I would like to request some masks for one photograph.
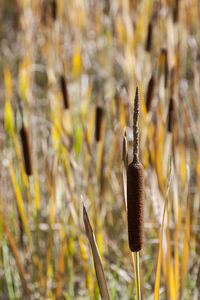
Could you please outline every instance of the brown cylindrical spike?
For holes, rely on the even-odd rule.
[[[148,26],[148,30],[146,42],[146,51],[149,52],[151,51],[152,41],[153,27],[153,23],[154,22],[150,21]]]
[[[61,89],[62,91],[64,106],[65,109],[69,109],[70,104],[69,103],[69,97],[67,85],[67,82],[64,76],[62,75],[60,78]]]
[[[23,245],[23,237],[24,231],[23,224],[21,216],[19,212],[19,211],[18,207],[17,210],[18,214],[17,212],[18,217],[19,227],[20,239],[20,243],[22,247]]]
[[[30,141],[30,137],[29,133],[25,127],[23,125],[20,131],[20,134],[22,143],[23,153],[25,166],[25,170],[28,176],[32,175],[32,165],[31,152]]]
[[[131,251],[134,252],[139,251],[142,249],[144,242],[144,172],[143,167],[141,163],[136,164],[132,162],[128,167],[127,174],[127,195],[128,217],[128,226],[129,246]]]
[[[138,128],[139,106],[139,90],[137,86],[136,91],[134,108],[133,125],[133,137],[134,141],[133,146],[133,162],[128,165],[127,174],[127,204],[128,224],[128,228],[129,246],[131,251],[134,252],[140,251],[142,249],[144,241],[144,170],[142,165],[139,161],[139,132]]]
[[[169,71],[169,67],[168,56],[168,52],[166,48],[162,48],[161,53],[164,57],[164,79],[165,77],[164,81],[164,85],[166,89],[167,87],[168,81]]]
[[[103,111],[102,107],[97,106],[96,109],[96,120],[95,133],[95,137],[97,142],[100,141],[101,137],[101,130],[103,118]]]
[[[166,49],[165,54],[165,88],[167,88],[168,81],[169,69],[168,56],[168,52]]]
[[[172,96],[170,99],[168,111],[168,130],[169,132],[173,132],[173,128],[174,116],[174,100]]]
[[[154,75],[152,75],[149,81],[147,90],[146,99],[146,106],[147,112],[151,110],[152,101],[154,96],[155,86],[155,79]]]
[[[56,20],[57,16],[57,4],[56,0],[52,0],[52,4],[51,2],[52,8],[52,17],[54,21]]]
[[[175,5],[173,13],[173,19],[174,23],[177,23],[178,22],[179,14],[179,0],[175,0]]]

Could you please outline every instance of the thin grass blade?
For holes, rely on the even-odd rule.
[[[17,267],[18,267],[19,273],[23,281],[26,292],[29,293],[30,291],[26,280],[24,267],[23,267],[18,251],[18,249],[15,242],[12,234],[7,225],[4,215],[2,215],[2,219],[4,228],[5,231],[10,244],[13,255],[16,261]]]
[[[92,228],[90,224],[89,218],[86,211],[84,204],[83,206],[83,217],[85,228],[86,233],[89,240],[92,251],[93,258],[94,262],[95,270],[99,288],[101,296],[103,300],[109,300],[110,298],[106,280],[105,277],[105,276],[102,263],[101,264],[101,260],[95,238]]]
[[[156,274],[156,278],[154,290],[154,300],[159,300],[159,292],[160,280],[161,266],[162,248],[163,237],[164,227],[164,223],[166,210],[167,206],[169,190],[171,181],[171,160],[170,162],[170,168],[168,181],[166,195],[164,205],[164,209],[163,213],[161,229],[160,236],[159,250],[157,266]]]

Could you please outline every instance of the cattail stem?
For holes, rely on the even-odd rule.
[[[133,261],[134,267],[135,278],[136,292],[136,298],[137,300],[141,300],[141,296],[140,281],[139,263],[139,252],[135,252],[133,253],[132,254]]]

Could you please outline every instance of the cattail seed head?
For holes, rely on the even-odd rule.
[[[143,167],[141,163],[136,164],[132,162],[128,167],[127,174],[127,194],[128,222],[128,226],[129,246],[131,251],[134,252],[139,251],[142,249],[144,242],[144,171]]]
[[[173,132],[174,115],[174,109],[175,111],[174,102],[174,98],[171,96],[169,104],[168,113],[168,130],[169,132]]]
[[[133,129],[133,137],[134,141],[133,146],[133,162],[128,165],[127,172],[127,208],[128,222],[128,226],[129,246],[131,251],[134,252],[141,250],[143,246],[144,240],[144,170],[142,165],[139,161],[139,131],[138,127],[139,109],[139,90],[137,86],[134,104]]]
[[[165,88],[167,88],[168,81],[169,71],[168,55],[168,53],[166,49],[165,56],[165,72],[164,70],[165,74]]]
[[[56,0],[52,0],[51,6],[52,8],[52,17],[54,21],[56,20],[57,16],[57,4]]]
[[[20,214],[19,211],[18,206],[17,208],[17,213],[19,225],[19,231],[20,235],[19,233],[20,239],[20,243],[22,247],[23,245],[23,239],[24,229],[22,219]]]
[[[29,133],[25,127],[23,125],[20,131],[20,133],[22,144],[23,152],[25,167],[26,174],[29,176],[32,175],[32,165],[31,152],[30,141],[30,137]]]
[[[147,112],[151,110],[152,101],[154,96],[155,86],[155,79],[154,75],[152,75],[149,81],[147,90],[146,99],[146,106]]]
[[[174,23],[177,23],[179,18],[179,0],[175,0],[175,6],[173,12],[173,19]]]
[[[69,109],[70,105],[69,100],[69,95],[67,86],[67,82],[64,76],[62,75],[60,78],[61,91],[62,91],[64,106],[65,109]]]
[[[149,22],[148,29],[146,43],[146,51],[149,52],[151,51],[153,32],[153,24],[152,20]]]
[[[162,54],[164,57],[164,84],[165,88],[167,88],[169,73],[169,67],[168,56],[168,52],[166,48],[162,48],[161,52],[161,56]]]
[[[103,111],[102,107],[98,106],[96,108],[96,120],[95,133],[95,137],[97,142],[100,141],[101,137],[101,132],[103,117]]]

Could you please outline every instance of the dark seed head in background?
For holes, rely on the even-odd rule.
[[[163,55],[164,59],[164,79],[165,77],[164,82],[164,87],[167,88],[168,81],[169,71],[168,55],[168,52],[166,48],[162,48],[161,51],[161,55]]]
[[[168,130],[169,132],[173,132],[174,114],[174,109],[175,111],[174,103],[174,99],[172,95],[170,98],[168,112]]]
[[[146,98],[146,107],[148,113],[151,110],[152,102],[154,96],[155,86],[155,78],[153,74],[152,75],[149,81],[147,89]]]
[[[57,4],[56,0],[52,0],[51,6],[52,8],[52,17],[54,21],[56,20],[57,16]]]
[[[69,100],[69,96],[67,84],[67,81],[63,75],[60,76],[60,81],[61,89],[63,97],[64,108],[67,109],[69,109],[70,105]]]
[[[30,136],[28,131],[23,125],[20,131],[20,133],[22,144],[23,152],[25,167],[26,174],[29,176],[32,175],[33,171],[32,170],[32,162],[31,153],[30,140]]]
[[[175,0],[175,6],[173,12],[173,19],[174,23],[177,23],[179,18],[179,0]]]
[[[149,52],[151,51],[152,44],[153,32],[153,22],[152,20],[149,22],[148,29],[146,43],[146,51]]]
[[[96,141],[99,141],[101,138],[101,132],[103,117],[103,111],[102,107],[98,106],[96,108],[96,119],[95,134]]]

